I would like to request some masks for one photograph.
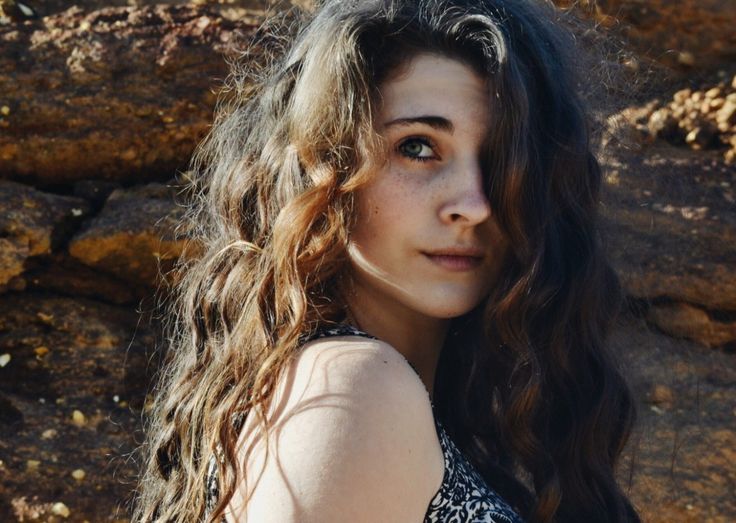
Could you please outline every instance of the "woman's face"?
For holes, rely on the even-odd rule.
[[[497,224],[484,191],[484,175],[481,171],[480,155],[490,117],[487,87],[483,79],[462,62],[434,54],[421,54],[410,60],[402,72],[380,85],[381,101],[376,120],[377,130],[387,144],[387,161],[356,194],[357,222],[351,234],[349,250],[356,293],[389,311],[398,306],[431,318],[453,318],[469,312],[486,297],[496,281],[506,248],[505,240]]]

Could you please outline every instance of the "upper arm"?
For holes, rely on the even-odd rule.
[[[275,522],[402,522],[421,521],[432,497],[442,481],[444,465],[426,390],[418,376],[394,349],[378,341],[340,342],[336,340],[323,340],[309,347],[295,363],[292,375],[282,390],[285,406],[271,425],[267,458],[264,440],[254,437],[249,448],[241,446],[239,458],[246,466],[246,482],[241,482],[231,503],[230,521],[262,523]],[[246,507],[242,502],[249,493],[250,497]]]

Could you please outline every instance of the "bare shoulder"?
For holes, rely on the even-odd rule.
[[[357,391],[365,393],[410,394],[409,398],[423,405],[431,417],[431,407],[426,389],[418,376],[405,359],[398,351],[388,344],[378,340],[353,336],[317,340],[306,345],[301,352],[296,368],[297,374],[304,381],[304,385],[320,387],[331,386],[324,381],[329,377],[342,380],[338,383],[351,387],[360,387]],[[375,387],[374,392],[361,387]]]
[[[431,499],[441,484],[444,471],[442,452],[437,436],[430,402],[424,385],[400,353],[390,346],[377,340],[353,337],[335,337],[315,341],[305,345],[280,382],[273,410],[268,442],[254,424],[245,427],[239,443],[241,463],[245,463],[245,473],[230,507],[229,521],[288,522],[377,521],[394,522],[421,521]]]

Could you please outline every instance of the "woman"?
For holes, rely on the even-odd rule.
[[[225,108],[195,161],[194,203],[187,222],[201,252],[183,264],[171,345],[148,432],[149,455],[135,518],[139,521],[367,522],[371,521],[598,522],[639,520],[614,478],[614,468],[633,424],[634,410],[626,384],[603,342],[618,301],[617,280],[602,256],[596,218],[600,172],[589,145],[584,117],[564,55],[569,45],[551,25],[549,11],[519,0],[345,0],[325,2],[255,88],[236,75],[234,103]]]

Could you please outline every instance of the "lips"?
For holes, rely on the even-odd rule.
[[[433,263],[447,270],[459,272],[473,270],[483,263],[484,251],[481,249],[469,247],[453,247],[451,248],[429,251],[424,251],[423,254]]]

